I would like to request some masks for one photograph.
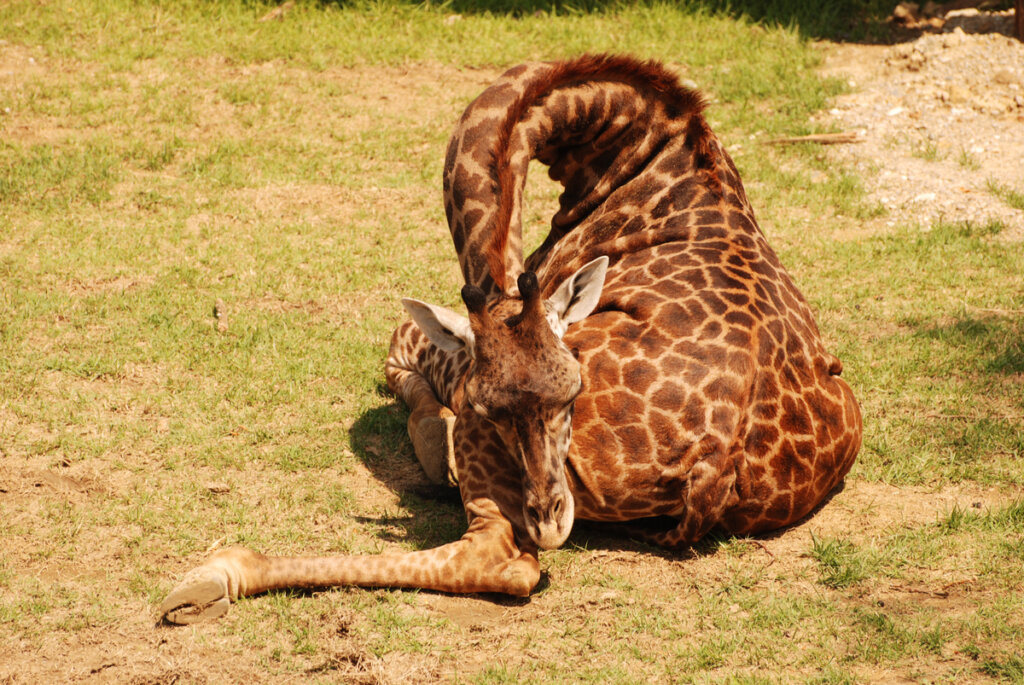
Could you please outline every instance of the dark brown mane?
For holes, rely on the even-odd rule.
[[[499,207],[491,243],[486,254],[492,278],[500,290],[507,291],[505,259],[516,187],[510,156],[512,152],[511,140],[516,126],[530,108],[550,92],[584,82],[616,82],[628,84],[647,97],[660,100],[666,105],[668,116],[675,118],[691,116],[687,133],[696,150],[698,160],[711,161],[710,132],[701,115],[705,105],[703,98],[698,92],[682,85],[677,76],[656,61],[643,61],[630,57],[604,54],[594,55],[587,54],[573,60],[552,64],[552,68],[545,78],[534,81],[517,100],[514,107],[510,108],[498,131],[498,143],[495,150],[495,162],[499,192]]]

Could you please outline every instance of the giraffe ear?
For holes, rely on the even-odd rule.
[[[472,357],[474,349],[475,339],[468,319],[446,308],[428,304],[414,299],[404,298],[402,304],[419,328],[437,347],[449,352],[456,352],[465,348]]]
[[[549,320],[556,335],[563,336],[568,326],[589,316],[597,305],[602,291],[609,261],[608,256],[602,256],[588,263],[558,286],[554,294],[548,299],[549,309]]]

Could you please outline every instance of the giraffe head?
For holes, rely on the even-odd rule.
[[[488,303],[480,287],[466,285],[461,292],[469,313],[467,318],[449,310],[413,300],[402,300],[413,319],[435,345],[450,352],[466,350],[473,360],[465,384],[465,401],[471,409],[494,425],[520,470],[523,494],[523,515],[530,538],[542,549],[558,548],[568,537],[574,520],[574,501],[567,482],[565,464],[569,450],[574,401],[582,389],[581,367],[574,353],[561,340],[568,326],[587,317],[598,303],[609,260],[605,256],[591,262],[561,283],[547,300],[543,299],[536,275],[528,272],[518,277],[519,297],[502,296]]]

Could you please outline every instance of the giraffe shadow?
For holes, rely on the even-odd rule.
[[[358,516],[354,519],[374,530],[374,534],[383,541],[410,544],[417,549],[428,549],[458,539],[466,529],[466,519],[458,489],[433,484],[427,478],[415,457],[406,430],[408,410],[397,401],[369,410],[358,417],[349,430],[350,443],[355,456],[369,471],[374,479],[399,497],[398,508],[402,513],[388,513],[378,516]],[[382,395],[388,392],[382,385],[378,390]]]

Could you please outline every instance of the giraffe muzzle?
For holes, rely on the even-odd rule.
[[[523,512],[527,530],[534,542],[542,549],[556,549],[563,544],[571,532],[574,520],[574,500],[567,488],[558,488],[541,497],[527,491]]]

